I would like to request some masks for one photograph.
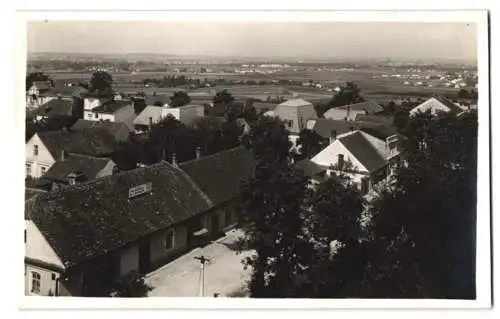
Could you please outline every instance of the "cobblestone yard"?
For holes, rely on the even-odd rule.
[[[222,296],[240,296],[244,293],[245,281],[249,279],[250,271],[243,269],[242,259],[250,255],[250,250],[239,254],[230,248],[241,234],[241,231],[234,230],[227,233],[227,236],[216,241],[202,248],[198,248],[184,255],[146,276],[146,282],[154,288],[148,295],[154,297],[197,297],[199,292],[200,268],[200,262],[193,257],[204,255],[211,260],[205,267],[205,296],[211,297],[215,292]]]

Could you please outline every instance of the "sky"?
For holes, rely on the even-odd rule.
[[[194,55],[256,57],[271,57],[354,58],[427,59],[454,59],[476,61],[477,42],[476,25],[472,23],[388,22],[262,22],[152,21],[29,21],[27,29],[28,33],[27,46],[29,53],[44,52],[85,53],[95,54],[112,53],[140,53]]]

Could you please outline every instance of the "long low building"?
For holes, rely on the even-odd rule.
[[[120,276],[131,271],[146,273],[218,235],[236,222],[235,204],[240,193],[238,187],[253,176],[254,162],[253,154],[245,148],[237,148],[204,157],[180,164],[163,162],[83,183],[62,187],[55,191],[37,194],[27,205],[25,239],[26,248],[25,265],[25,294],[31,295],[99,296],[110,292],[104,288],[112,285]]]

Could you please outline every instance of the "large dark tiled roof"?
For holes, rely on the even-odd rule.
[[[102,171],[111,160],[107,158],[101,158],[83,155],[73,154],[68,156],[62,161],[56,161],[44,175],[42,179],[60,182],[68,182],[67,175],[73,172],[82,176],[80,181],[91,180],[96,178],[98,174]]]
[[[75,124],[70,129],[76,131],[86,129],[95,128],[108,130],[109,132],[115,136],[116,140],[122,141],[127,139],[129,135],[130,131],[129,127],[124,123],[120,122],[100,121],[95,121],[80,119],[78,119]]]
[[[354,111],[365,111],[369,113],[367,114],[375,114],[384,111],[383,107],[379,105],[379,104],[372,100],[368,100],[368,101],[352,104],[339,107],[341,109],[345,109],[349,108]]]
[[[342,137],[338,140],[361,162],[361,163],[368,171],[372,172],[386,165],[387,165],[387,161],[383,158],[371,143],[359,132],[355,132],[353,133]]]
[[[112,133],[105,129],[99,128],[90,128],[90,129],[59,131],[37,133],[44,144],[55,159],[58,160],[61,156],[62,151],[65,150],[69,155],[70,153],[94,156],[108,156],[114,153],[114,152],[118,146],[118,142]]]
[[[208,196],[212,201],[214,205],[218,205],[227,201],[239,195],[241,186],[245,182],[250,180],[253,176],[255,165],[254,157],[252,152],[242,147],[238,147],[233,149],[186,162],[180,164],[180,168],[184,170],[199,186]]]
[[[89,182],[61,188],[60,190],[38,196],[30,214],[32,219],[55,252],[64,262],[79,263],[107,253],[174,224],[185,220],[209,209],[212,205],[209,199],[183,171],[164,162],[144,168],[140,168]],[[152,192],[129,199],[130,188],[151,182]]]
[[[312,130],[322,137],[325,138],[330,138],[333,131],[338,135],[346,133],[352,131],[355,126],[355,123],[342,120],[322,119],[316,119]]]

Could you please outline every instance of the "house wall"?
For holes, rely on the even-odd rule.
[[[91,111],[85,110],[84,113],[84,119],[92,121],[97,121],[104,120],[102,121],[108,120],[111,122],[115,122],[115,116],[114,114],[96,113]]]
[[[339,140],[335,140],[335,141],[311,159],[311,161],[321,166],[325,167],[329,167],[337,164],[339,154],[344,154],[344,161],[350,161],[353,165],[356,170],[362,173],[368,173],[368,171]]]
[[[97,107],[107,100],[109,99],[96,98],[94,97],[87,97],[85,98],[84,99],[84,110],[89,111],[90,111],[94,108]]]
[[[163,262],[176,255],[181,251],[187,249],[187,226],[183,224],[177,225],[159,232],[153,235],[150,240],[150,260],[152,265],[159,265]],[[170,249],[166,249],[165,245],[167,233],[172,229],[174,229],[174,246]]]
[[[55,159],[52,156],[39,137],[38,134],[34,134],[34,136],[26,143],[25,148],[25,154],[26,164],[31,164],[31,172],[29,175],[34,178],[38,178],[41,177],[42,173],[41,171],[42,167],[45,167],[45,172],[49,170],[51,166],[55,163]],[[38,155],[34,155],[34,146],[38,144]]]
[[[59,278],[59,273],[33,265],[25,263],[25,295],[30,296],[49,296],[50,294],[55,295],[56,289],[57,278]],[[36,293],[32,291],[33,276],[33,272],[39,273],[40,277],[40,292]]]
[[[168,117],[166,116],[171,115],[176,119],[180,121],[180,108],[169,108],[163,107],[161,111],[161,117],[162,119]]]
[[[133,245],[122,252],[121,251],[120,258],[120,275],[123,275],[128,273],[132,271],[138,271],[139,267],[139,250],[137,245]]]

